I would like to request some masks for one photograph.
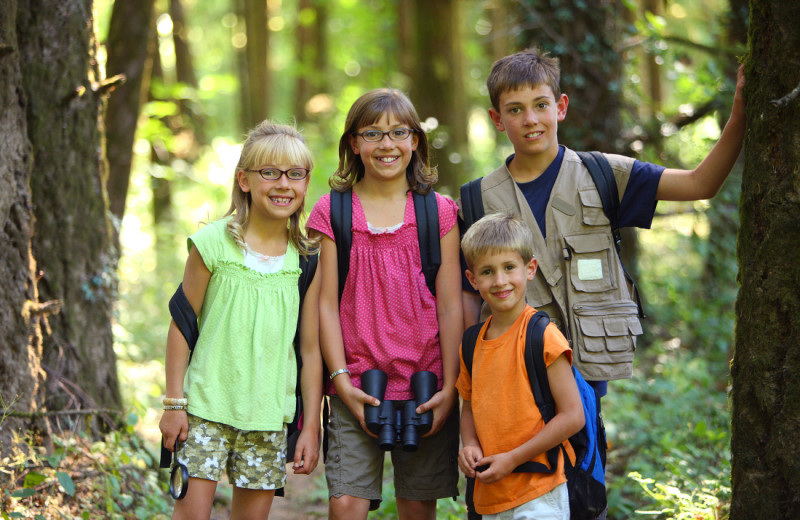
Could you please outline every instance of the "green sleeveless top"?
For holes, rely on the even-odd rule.
[[[188,412],[204,419],[229,425],[241,430],[278,431],[293,418],[295,407],[296,364],[293,343],[299,312],[299,254],[289,242],[282,269],[276,273],[262,274],[245,267],[243,252],[225,230],[229,217],[206,225],[188,239],[188,247],[196,246],[211,274],[199,319],[199,338],[186,374],[185,393],[188,399]]]

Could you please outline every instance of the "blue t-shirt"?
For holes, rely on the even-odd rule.
[[[657,202],[656,194],[661,175],[665,167],[635,160],[618,212],[619,222],[620,227],[636,227],[650,229]],[[558,155],[543,173],[533,181],[517,184],[525,198],[541,231],[543,237],[546,237],[546,211],[548,202],[562,164],[565,148],[560,145]],[[506,160],[507,167],[514,158],[513,153]]]

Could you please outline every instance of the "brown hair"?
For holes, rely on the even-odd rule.
[[[313,169],[313,159],[304,139],[298,130],[291,126],[278,124],[266,119],[250,131],[243,145],[239,160],[235,172],[266,164],[278,164],[285,163],[302,166],[310,171]],[[231,204],[225,216],[233,215],[227,226],[227,230],[240,248],[245,247],[243,230],[249,220],[249,212],[252,199],[251,194],[243,192],[238,182],[238,178],[235,173],[232,190]],[[304,232],[300,219],[304,214],[304,199],[297,210],[289,219],[288,227],[289,239],[295,247],[302,255],[315,254],[319,248],[318,240],[310,239]]]
[[[391,114],[411,129],[418,139],[417,149],[413,152],[411,160],[406,169],[406,176],[410,189],[421,194],[427,193],[438,179],[436,168],[431,168],[429,162],[429,144],[415,108],[407,96],[397,89],[382,88],[372,90],[364,94],[353,103],[346,118],[345,128],[339,143],[339,166],[329,180],[329,186],[340,193],[347,190],[364,177],[365,171],[364,164],[360,156],[354,153],[350,144],[350,138],[356,134],[360,128],[374,124],[379,121],[384,114]]]
[[[560,85],[560,70],[559,59],[551,56],[546,52],[541,51],[537,48],[533,47],[497,60],[492,67],[487,81],[487,85],[491,102],[494,109],[499,111],[499,99],[502,93],[517,90],[524,87],[534,88],[539,85],[546,85],[551,87],[556,101],[561,96]]]
[[[517,252],[525,263],[529,262],[534,256],[532,244],[533,240],[532,233],[524,221],[514,215],[503,213],[493,213],[485,216],[476,222],[467,230],[462,239],[461,246],[468,268],[473,269],[474,264],[482,254],[509,251]]]

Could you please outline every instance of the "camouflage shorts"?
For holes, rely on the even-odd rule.
[[[281,431],[243,431],[224,424],[208,421],[189,414],[189,432],[187,441],[179,448],[178,460],[187,466],[190,477],[219,481],[224,467],[229,480],[234,486],[248,489],[269,490],[284,487],[286,479],[286,427]]]

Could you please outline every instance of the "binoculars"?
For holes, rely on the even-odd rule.
[[[365,393],[380,400],[380,406],[364,405],[365,420],[368,430],[377,435],[380,447],[384,450],[391,450],[396,445],[401,445],[404,451],[416,451],[420,436],[428,432],[432,427],[433,417],[432,411],[428,411],[420,415],[416,413],[416,408],[430,399],[437,390],[437,377],[433,372],[427,371],[416,372],[411,378],[411,388],[414,396],[413,400],[398,401],[384,400],[387,378],[386,373],[378,369],[369,369],[361,375],[361,387]]]

